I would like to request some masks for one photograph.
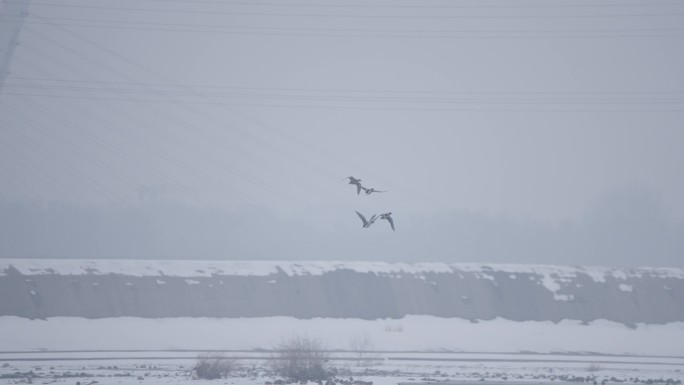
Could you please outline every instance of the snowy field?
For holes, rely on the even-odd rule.
[[[464,320],[419,316],[395,320],[322,319],[302,320],[285,317],[246,319],[220,319],[198,318],[158,319],[123,318],[90,320],[79,318],[51,318],[47,320],[31,320],[15,317],[0,317],[0,384],[116,384],[180,384],[184,383],[265,384],[276,379],[269,371],[270,350],[281,338],[301,333],[323,340],[332,355],[330,364],[338,369],[341,377],[381,384],[456,382],[460,384],[491,383],[521,384],[540,383],[588,382],[666,384],[684,380],[684,323],[630,327],[600,320],[588,325],[567,321],[556,324],[548,322],[515,322],[500,319],[473,323]],[[192,380],[191,372],[198,355],[210,351],[221,351],[239,361],[241,369],[228,379],[211,381]],[[364,337],[370,343],[362,353],[352,351],[352,339]]]
[[[394,352],[365,352],[362,357],[352,352],[333,352],[329,364],[338,370],[339,378],[369,381],[376,385],[443,383],[468,384],[524,384],[593,382],[611,384],[623,383],[634,384],[680,384],[683,378],[684,358],[636,357],[594,355],[497,354]],[[246,385],[271,383],[278,379],[270,371],[268,363],[269,352],[225,352],[227,356],[237,357],[240,368],[227,379],[209,381],[192,379],[192,368],[200,352],[186,351],[88,352],[78,352],[0,353],[0,384],[92,384],[200,384],[205,383]]]
[[[332,355],[329,363],[339,371],[341,378],[370,381],[375,385],[440,383],[489,384],[585,383],[677,384],[684,379],[684,322],[628,325],[599,319],[586,325],[573,319],[557,323],[540,321],[517,322],[501,318],[474,322],[464,319],[414,315],[398,319],[319,318],[300,319],[288,317],[238,318],[106,318],[50,317],[45,320],[0,315],[0,384],[174,384],[211,382],[216,384],[263,385],[276,379],[269,370],[272,348],[283,339],[295,335],[304,335],[320,339]],[[312,262],[225,262],[163,261],[67,261],[13,260],[0,265],[0,274],[11,274],[10,266],[26,276],[61,274],[65,276],[123,274],[134,276],[174,276],[195,279],[217,275],[317,275],[340,269],[391,275],[445,272],[477,274],[478,279],[491,280],[502,273],[513,279],[520,274],[527,274],[538,284],[555,295],[574,277],[582,275],[595,282],[617,281],[619,293],[632,290],[627,280],[644,276],[664,277],[671,280],[684,279],[684,269],[618,269],[545,266],[440,264],[411,264]],[[238,360],[241,368],[228,379],[212,381],[192,380],[192,368],[200,353],[220,351]],[[362,353],[354,352],[354,341],[367,341]]]
[[[589,324],[568,320],[559,323],[531,321],[521,322],[499,319],[474,323],[463,319],[426,316],[410,316],[400,319],[372,320],[317,318],[306,320],[284,317],[220,319],[214,318],[178,318],[156,319],[123,317],[119,318],[89,319],[70,317],[56,317],[45,320],[33,320],[10,316],[0,317],[0,338],[3,351],[79,350],[239,350],[268,349],[284,337],[297,334],[304,334],[321,339],[332,350],[347,350],[352,339],[365,336],[372,342],[375,349],[389,351],[453,352],[546,353],[587,353],[617,355],[684,356],[684,323],[680,322],[663,325],[638,325],[634,328],[608,321],[595,321]]]

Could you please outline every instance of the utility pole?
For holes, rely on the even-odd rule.
[[[25,18],[28,14],[29,4],[30,0],[14,0],[10,2],[3,0],[0,10],[0,93],[7,77],[11,61],[15,48],[19,43],[19,35]]]

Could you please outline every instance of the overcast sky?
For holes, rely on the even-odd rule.
[[[622,264],[676,264],[684,249],[684,127],[683,3],[661,5],[631,1],[429,1],[311,2],[217,4],[211,2],[34,0],[20,36],[0,98],[0,192],[6,241],[0,246],[1,256],[256,258],[278,259],[327,258]],[[78,234],[63,234],[59,248],[44,235],[63,227],[94,226],[81,216],[48,209],[57,203],[100,210],[101,239],[84,242]],[[383,222],[363,231],[354,209],[368,214],[392,211],[397,225],[395,234]],[[344,179],[352,174],[366,185],[389,193],[360,197]],[[132,211],[153,219],[151,229],[129,230],[137,224]],[[188,209],[206,226],[225,226],[209,230],[187,224]],[[188,240],[161,246],[164,238]],[[35,228],[50,219],[55,227]],[[229,232],[241,242],[222,239]],[[130,240],[136,233],[141,245]]]

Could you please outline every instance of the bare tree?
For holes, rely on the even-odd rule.
[[[296,381],[320,381],[325,380],[331,377],[331,372],[327,363],[330,358],[330,354],[325,348],[323,342],[319,339],[298,335],[282,339],[274,348],[274,352],[272,358],[272,367],[277,374],[288,379]]]
[[[362,333],[352,336],[349,340],[349,348],[355,355],[357,366],[369,366],[379,359],[379,355],[373,350],[375,349],[372,340],[367,333]]]

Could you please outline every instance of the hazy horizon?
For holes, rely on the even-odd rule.
[[[0,96],[0,257],[327,259],[574,264],[624,266],[653,265],[681,266],[684,249],[684,131],[681,127],[684,90],[684,54],[678,29],[684,17],[670,4],[535,4],[499,6],[434,2],[429,7],[347,4],[343,5],[152,2],[143,5],[127,0],[112,5],[31,3]],[[384,220],[365,230],[353,210],[368,214],[392,211],[397,228],[393,233]],[[350,175],[385,193],[359,196],[344,179]]]

